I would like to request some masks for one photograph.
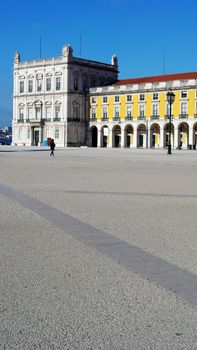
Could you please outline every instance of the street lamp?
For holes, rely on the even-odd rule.
[[[171,151],[171,122],[172,112],[171,114],[172,110],[172,105],[175,99],[175,95],[171,90],[171,88],[167,93],[167,100],[170,106],[169,124],[169,135],[168,150],[167,154],[172,154]]]

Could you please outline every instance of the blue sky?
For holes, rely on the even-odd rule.
[[[171,1],[161,0],[82,0],[71,1],[61,0],[55,1],[47,0],[20,1],[9,0],[1,2],[0,7],[0,127],[11,122],[12,115],[12,76],[13,58],[15,51],[19,51],[23,60],[39,58],[39,47],[40,35],[42,39],[42,57],[47,58],[61,55],[62,46],[67,43],[72,44],[76,56],[80,56],[80,33],[82,42],[81,49],[82,57],[105,62],[110,62],[112,54],[116,54],[119,59],[120,78],[128,78],[162,74],[173,73],[197,71],[197,0],[175,0]]]

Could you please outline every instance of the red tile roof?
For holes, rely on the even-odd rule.
[[[178,80],[197,79],[197,72],[191,72],[187,73],[171,74],[166,75],[154,76],[152,76],[139,78],[135,78],[119,80],[113,85],[118,85],[137,84],[145,83],[152,82],[150,83],[167,81]]]

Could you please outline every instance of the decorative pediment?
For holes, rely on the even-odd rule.
[[[57,72],[56,71],[55,76],[59,76],[62,75],[62,72]]]
[[[34,77],[31,73],[28,77],[30,80],[30,78],[34,78]]]
[[[46,100],[45,105],[49,106],[53,104],[52,103],[51,101],[47,101]]]
[[[52,72],[51,74],[50,72],[46,74],[46,77],[51,77],[52,76]]]
[[[29,107],[33,106],[33,102],[28,102],[30,103],[27,103],[28,108]]]
[[[34,102],[35,106],[41,106],[43,104],[42,101],[38,100],[37,100]]]
[[[55,101],[55,105],[61,105],[61,101]]]
[[[20,104],[19,102],[19,107],[24,107],[25,105],[22,101]]]
[[[19,79],[23,80],[21,79],[25,79],[25,76],[24,75],[20,75],[19,78]]]
[[[36,76],[36,79],[42,79],[43,78],[43,74],[42,73],[38,73]]]

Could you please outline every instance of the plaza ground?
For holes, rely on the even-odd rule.
[[[67,148],[56,150],[54,159],[46,148],[25,148],[0,146],[0,339],[0,349],[9,350],[45,349],[72,350],[124,349],[133,350],[197,350],[197,214],[197,151],[172,150],[172,155],[167,155],[167,150]]]

